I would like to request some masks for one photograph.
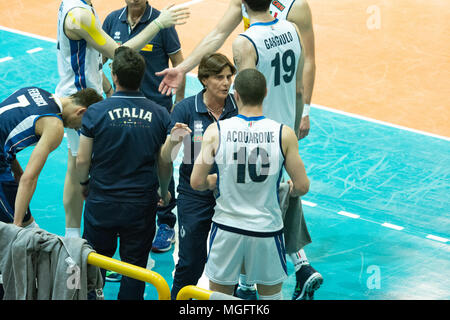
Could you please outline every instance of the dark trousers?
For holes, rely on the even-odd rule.
[[[97,253],[110,257],[115,254],[117,247],[117,239],[119,236],[120,241],[119,246],[119,252],[121,261],[145,268],[146,266],[153,238],[155,234],[155,230],[156,206],[157,202],[156,197],[150,204],[121,203],[86,201],[85,209],[84,228],[84,232],[83,236]],[[143,300],[145,288],[145,283],[128,277],[123,276],[121,282],[118,297],[119,300]],[[106,269],[101,271],[104,281],[105,279]]]
[[[215,198],[205,199],[199,198],[189,195],[179,194],[177,200],[178,225],[179,229],[179,259],[176,268],[170,297],[174,300],[180,289],[188,285],[196,285],[202,275],[207,259],[207,238],[209,233],[214,212]]]
[[[170,228],[174,228],[176,221],[176,215],[171,211],[174,209],[176,205],[175,190],[175,185],[173,175],[170,181],[168,189],[172,196],[170,201],[168,205],[163,207],[158,207],[156,212],[157,216],[157,225],[165,224],[169,226]]]

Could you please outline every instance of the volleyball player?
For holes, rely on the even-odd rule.
[[[281,287],[287,276],[284,246],[282,213],[278,201],[278,188],[284,164],[290,177],[290,196],[296,197],[308,193],[309,183],[304,166],[298,151],[297,137],[291,128],[263,116],[263,101],[267,91],[264,75],[255,69],[247,69],[238,73],[235,82],[235,95],[239,110],[239,115],[220,121],[209,126],[204,135],[200,154],[195,162],[191,178],[191,186],[197,190],[211,190],[217,182],[218,193],[210,238],[210,251],[205,272],[210,281],[210,290],[232,294],[242,269],[246,272],[247,284],[256,284],[260,300],[282,300]],[[218,168],[217,179],[210,179],[210,170],[215,162]]]
[[[92,5],[92,0],[63,0],[60,6],[58,16],[57,49],[58,69],[60,80],[56,89],[56,94],[63,97],[68,96],[84,88],[93,88],[100,94],[104,90],[106,94],[111,95],[112,87],[103,88],[102,61],[101,54],[108,58],[113,58],[114,51],[119,45],[103,31],[100,21]],[[64,188],[63,201],[66,214],[66,237],[80,237],[80,228],[83,205],[79,183],[75,173],[75,162],[79,141],[79,133],[75,130],[67,130],[67,137],[69,150],[68,159],[68,166]],[[176,24],[183,24],[188,15],[186,7],[174,9],[170,7],[161,11],[161,15],[150,24],[135,37],[123,44],[131,48],[138,50],[142,49],[160,30]]]

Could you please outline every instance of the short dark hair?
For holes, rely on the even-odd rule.
[[[244,1],[252,11],[259,12],[264,12],[268,10],[272,1],[273,0],[244,0]]]
[[[249,68],[250,69],[245,69],[239,72],[236,77],[234,83],[234,87],[237,92],[242,100],[243,104],[248,105],[261,105],[266,95],[266,79],[262,73],[255,69]]]
[[[128,90],[137,90],[140,88],[143,76],[145,72],[146,66],[144,58],[136,51],[128,47],[124,46],[120,46],[115,50],[114,54],[114,58],[112,64],[112,73],[116,75],[118,79],[118,83],[124,88]]]
[[[91,105],[95,103],[99,102],[103,100],[103,97],[99,94],[98,94],[96,90],[91,88],[88,88],[78,91],[70,96],[75,104],[78,105],[83,106],[87,108]]]
[[[224,68],[228,66],[230,68],[233,75],[236,73],[236,69],[231,61],[224,55],[220,53],[214,53],[203,56],[199,65],[198,72],[198,78],[203,86],[204,86],[202,81],[210,76],[218,74],[222,72]]]

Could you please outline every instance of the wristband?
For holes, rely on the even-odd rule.
[[[306,116],[309,116],[310,112],[310,104],[304,104],[303,112],[302,114],[302,118]]]
[[[155,18],[154,22],[160,30],[164,29],[164,26],[156,19]]]
[[[80,182],[80,185],[85,186],[89,184],[90,179],[89,177],[86,181],[82,182]]]

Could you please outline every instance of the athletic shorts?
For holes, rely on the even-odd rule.
[[[283,282],[288,277],[286,263],[284,243],[284,239],[282,231],[268,234],[258,233],[246,233],[248,234],[237,233],[229,230],[224,230],[224,226],[219,226],[213,223],[210,235],[210,250],[205,270],[206,276],[213,282],[222,285],[234,285],[238,283],[243,265],[247,279],[247,283],[252,284],[275,285]]]
[[[67,127],[66,132],[68,147],[70,150],[73,157],[75,157],[77,156],[78,148],[79,148],[80,136],[78,131],[74,129],[68,128]]]
[[[14,223],[14,213],[16,194],[17,196],[18,184],[14,181],[5,181],[0,183],[0,221],[7,223]],[[28,221],[31,217],[31,213],[29,207],[26,212],[25,216],[23,220],[24,222]]]

